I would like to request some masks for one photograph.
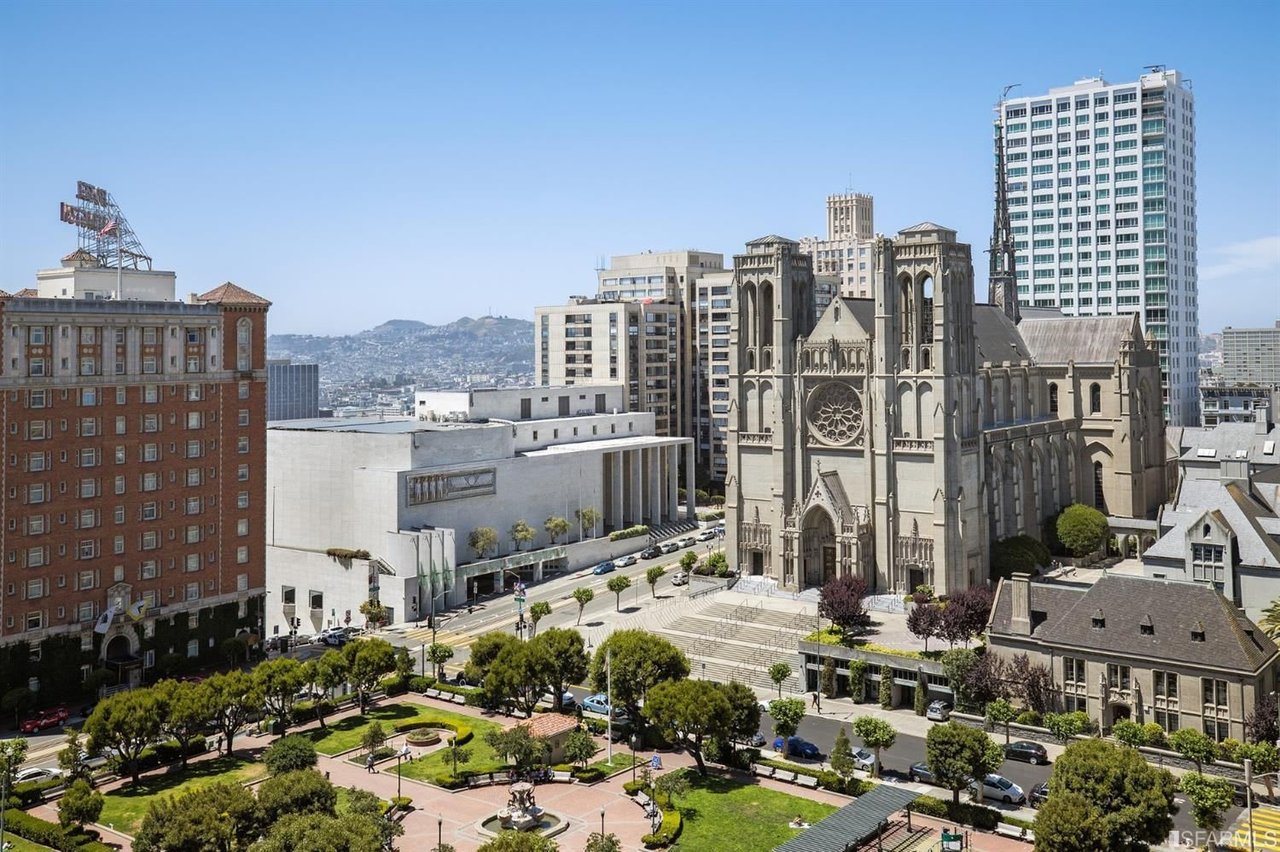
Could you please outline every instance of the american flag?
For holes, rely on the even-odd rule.
[[[118,231],[118,225],[117,220],[113,218],[103,227],[99,233],[99,236],[106,236]]]

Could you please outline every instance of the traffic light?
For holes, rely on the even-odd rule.
[[[296,616],[293,620],[293,625],[294,629],[300,628],[300,618]]]

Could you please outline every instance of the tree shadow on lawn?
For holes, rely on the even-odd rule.
[[[251,760],[243,756],[231,757],[222,756],[216,758],[190,762],[185,770],[178,763],[161,771],[141,775],[137,784],[127,783],[111,791],[107,795],[123,798],[132,798],[155,795],[185,782],[213,776],[221,776],[248,766]]]
[[[641,607],[637,606],[627,606],[629,607],[624,607],[619,611],[624,614],[629,614],[640,611]]]

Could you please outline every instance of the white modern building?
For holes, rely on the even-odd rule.
[[[1195,105],[1189,81],[1176,71],[1158,68],[1132,82],[1112,84],[1098,76],[1038,95],[1008,99],[1001,104],[1007,166],[1010,218],[1015,241],[1019,301],[1024,306],[1059,307],[1066,314],[1085,316],[1136,314],[1159,348],[1165,419],[1173,425],[1198,424],[1198,335]]]
[[[1222,378],[1229,382],[1248,382],[1273,387],[1280,387],[1280,320],[1271,327],[1249,328],[1225,328],[1222,333]]]
[[[478,595],[501,591],[514,576],[537,582],[547,568],[575,569],[644,546],[645,537],[610,543],[607,532],[641,524],[657,527],[682,519],[677,490],[683,484],[692,496],[692,463],[681,464],[689,439],[655,436],[652,413],[595,413],[602,394],[607,411],[622,401],[620,387],[476,389],[464,400],[421,394],[423,417],[327,419],[279,422],[267,429],[267,635],[286,634],[294,623],[302,634],[345,623],[363,623],[359,604],[376,597],[389,612],[391,622],[426,620],[429,615]],[[496,550],[479,555],[468,546],[472,531],[489,526],[499,533]],[[552,542],[543,525],[549,517],[565,517],[572,525],[568,535]],[[536,531],[535,539],[517,546],[509,530],[522,519]],[[596,509],[601,520],[584,534],[575,522],[578,509]],[[540,416],[551,406],[560,411],[567,395],[570,416]]]

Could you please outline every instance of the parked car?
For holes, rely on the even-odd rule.
[[[680,544],[676,541],[669,541],[660,545],[661,551],[664,554],[670,554],[680,550]]]
[[[1028,804],[1034,808],[1038,808],[1047,800],[1049,793],[1048,782],[1040,782],[1032,788],[1027,797]]]
[[[629,567],[637,564],[638,560],[636,556],[632,554],[625,555],[615,560],[615,565],[620,568],[625,567]]]
[[[699,532],[695,537],[697,541],[707,541],[715,539],[718,536],[714,528],[709,528]]]
[[[1024,804],[1027,800],[1022,788],[1003,776],[994,773],[984,776],[981,787],[982,797],[1001,801],[1006,804]],[[973,792],[977,785],[975,781],[969,783],[969,792]]]
[[[787,738],[777,737],[773,743],[773,749],[781,754],[801,757],[806,759],[817,760],[822,758],[821,750],[815,744],[796,736]]]
[[[855,768],[869,773],[874,770],[875,761],[874,754],[870,751],[864,748],[855,748],[852,753]]]
[[[597,693],[587,696],[582,702],[582,706],[584,710],[606,715],[610,712],[610,707],[606,693]]]
[[[641,558],[648,559],[658,558],[663,552],[660,546],[655,545],[651,545],[640,552]]]
[[[593,575],[601,575],[613,572],[616,568],[614,561],[604,561],[596,565],[592,570]]]
[[[14,777],[14,783],[19,784],[45,781],[54,778],[62,777],[62,773],[61,769],[40,767],[30,767],[32,768],[23,769],[16,773]]]
[[[761,748],[767,744],[767,739],[764,733],[760,732],[757,732],[748,739],[747,744],[752,747]]]
[[[677,540],[677,545],[681,548],[694,546],[696,543],[695,537],[691,536],[686,536]]]
[[[926,713],[926,718],[931,721],[944,722],[948,720],[953,707],[952,703],[942,700],[934,700],[928,705]]]
[[[323,644],[336,647],[341,647],[350,641],[350,637],[346,630],[341,628],[332,628],[321,633],[318,637]]]
[[[1004,747],[1005,759],[1019,760],[1035,765],[1048,763],[1048,755],[1044,746],[1032,741],[1021,740],[1008,743]]]
[[[934,777],[932,772],[926,762],[921,761],[910,765],[908,775],[909,779],[913,782],[933,783]]]
[[[36,733],[44,729],[59,727],[70,717],[65,708],[48,708],[25,720],[19,726],[22,733]]]
[[[672,585],[678,586],[687,584],[689,581],[689,576],[687,572],[681,570],[672,574],[671,579]]]
[[[574,710],[577,705],[577,700],[573,693],[569,691],[564,691],[561,697],[561,705],[563,710]],[[549,704],[554,704],[554,695],[549,692],[542,699]]]

